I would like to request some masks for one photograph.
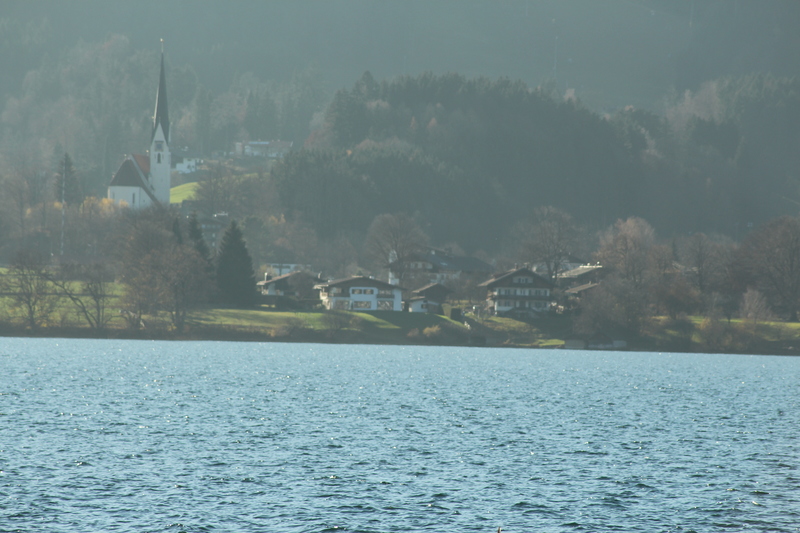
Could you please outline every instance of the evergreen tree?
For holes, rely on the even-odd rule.
[[[197,213],[193,212],[189,217],[188,230],[188,236],[194,248],[203,259],[210,263],[211,257],[211,253],[203,235],[202,230],[197,217]]]
[[[172,231],[178,245],[184,245],[183,234],[180,224],[180,221],[178,217],[173,218]]]
[[[64,157],[60,159],[55,182],[55,197],[60,203],[62,200],[68,205],[78,205],[83,201],[83,197],[79,181],[71,159],[68,153],[64,153]]]
[[[242,232],[234,220],[230,225],[223,236],[220,246],[217,262],[216,278],[221,300],[226,303],[241,307],[251,306],[255,303],[256,291],[255,275],[251,257],[246,247]]]

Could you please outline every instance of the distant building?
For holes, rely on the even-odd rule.
[[[349,278],[331,281],[316,285],[316,289],[320,290],[320,298],[325,308],[331,310],[368,311],[402,311],[402,288],[372,278],[361,276],[356,276]]]
[[[430,248],[425,251],[411,255],[401,260],[396,260],[389,265],[389,284],[400,284],[404,278],[423,283],[443,283],[460,279],[463,275],[478,275],[481,279],[495,271],[492,266],[477,258],[455,255],[443,250]]]
[[[494,315],[521,315],[535,317],[550,310],[551,302],[551,291],[553,284],[545,278],[537,274],[527,267],[513,269],[496,276],[478,285],[487,289],[486,306]]]
[[[263,303],[285,308],[299,308],[304,307],[309,308],[319,303],[318,292],[313,288],[323,281],[316,275],[302,271],[295,271],[276,277],[266,274],[264,280],[257,282],[257,286],[261,293]]]
[[[170,125],[168,113],[164,55],[162,49],[159,85],[156,96],[156,100],[149,155],[134,154],[127,156],[113,177],[108,187],[107,197],[116,202],[125,202],[131,207],[137,209],[159,204],[167,207],[170,202],[171,169],[170,136]]]
[[[216,214],[211,217],[199,217],[198,222],[202,231],[204,239],[212,251],[218,250],[220,243],[225,231],[228,227],[230,223],[230,218],[228,213],[222,212]]]
[[[413,291],[408,301],[408,310],[411,312],[417,312],[443,314],[443,305],[447,299],[447,297],[452,291],[443,285],[436,283],[432,283]]]
[[[293,142],[287,141],[274,140],[272,141],[259,141],[239,142],[235,143],[234,150],[235,155],[240,156],[259,157],[263,157],[271,159],[275,159],[283,157],[290,152],[293,146]]]

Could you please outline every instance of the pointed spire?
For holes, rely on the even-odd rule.
[[[169,144],[169,122],[167,102],[167,96],[164,57],[163,39],[161,39],[162,50],[161,55],[160,77],[156,101],[152,136],[154,136],[160,123],[166,140]]]

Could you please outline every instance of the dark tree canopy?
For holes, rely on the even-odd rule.
[[[222,239],[217,258],[216,280],[220,298],[222,302],[239,307],[249,307],[255,303],[256,291],[255,275],[251,257],[247,249],[242,232],[235,221],[231,221]]]
[[[79,179],[71,158],[68,153],[65,153],[59,162],[59,167],[56,173],[56,179],[54,183],[54,197],[60,202],[63,200],[66,205],[73,206],[79,205],[83,201],[83,196]]]

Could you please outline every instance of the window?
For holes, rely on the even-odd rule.
[[[378,298],[393,298],[393,291],[388,289],[382,289],[378,291]]]
[[[155,151],[160,152],[162,152],[164,148],[164,142],[159,140],[155,142]],[[158,160],[159,164],[161,162],[160,155],[159,156]]]
[[[354,288],[352,289],[351,290],[351,294],[355,295],[359,294],[358,295],[362,294],[362,289]]]
[[[334,309],[341,310],[346,310],[350,308],[350,302],[347,300],[336,300],[334,304]]]
[[[393,301],[391,300],[379,300],[377,304],[377,309],[380,310],[387,310],[389,311],[393,310]]]
[[[162,161],[162,157],[160,153],[157,156],[157,163],[159,163],[159,165]]]
[[[371,302],[369,301],[354,301],[352,304],[353,309],[371,309]]]
[[[373,289],[364,289],[363,292],[365,294],[371,295],[374,294],[375,290]]]

